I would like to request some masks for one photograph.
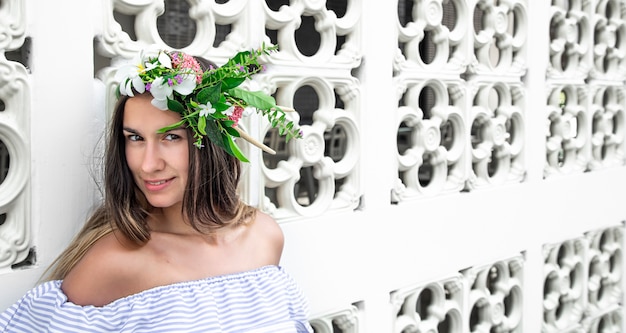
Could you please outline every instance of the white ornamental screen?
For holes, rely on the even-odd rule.
[[[299,111],[287,115],[303,129],[303,139],[286,142],[259,117],[247,117],[240,126],[278,152],[271,156],[253,147],[243,147],[252,164],[246,165],[240,196],[276,218],[287,236],[282,265],[292,273],[311,302],[311,323],[316,333],[405,332],[624,332],[624,199],[626,195],[625,117],[626,99],[626,0],[399,0],[395,1],[355,0],[92,0],[44,1],[0,0],[0,260],[1,308],[7,307],[29,288],[69,240],[99,195],[80,179],[97,160],[98,140],[84,140],[88,127],[102,130],[112,109],[116,85],[114,69],[132,60],[147,45],[178,49],[222,63],[238,51],[266,44],[280,45],[278,52],[264,59],[268,70],[245,84],[273,95],[279,103]],[[74,62],[61,79],[55,67],[70,57]],[[59,102],[71,89],[71,103]],[[66,55],[58,51],[60,46],[71,49]]]

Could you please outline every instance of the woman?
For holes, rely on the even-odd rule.
[[[282,118],[280,110],[266,94],[244,91],[238,85],[263,68],[258,63],[258,57],[272,48],[240,53],[220,68],[202,68],[196,59],[182,53],[160,51],[155,55],[142,56],[142,62],[121,79],[120,97],[110,124],[105,162],[105,201],[53,265],[47,281],[33,289],[0,316],[0,332],[313,332],[307,321],[306,301],[295,282],[279,265],[284,241],[281,228],[271,217],[240,201],[237,190],[241,169],[240,160],[246,160],[233,139],[246,134],[236,127],[245,107],[255,107],[290,137],[300,136],[291,123]]]

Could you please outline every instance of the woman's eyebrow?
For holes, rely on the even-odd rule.
[[[129,132],[135,134],[139,134],[139,132],[138,131],[131,128],[125,127],[123,127],[123,130],[127,132]]]
[[[123,127],[123,130],[130,133],[139,135],[139,131],[136,130],[128,127]],[[181,130],[185,130],[185,128],[184,126],[180,126],[180,127],[170,129],[162,133],[168,133]]]

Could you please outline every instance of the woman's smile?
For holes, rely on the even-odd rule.
[[[157,180],[144,180],[144,184],[147,190],[150,191],[159,191],[167,187],[174,179],[175,178],[169,178],[171,179]]]

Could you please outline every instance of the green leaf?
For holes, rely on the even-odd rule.
[[[224,103],[226,102],[218,102],[212,104],[212,106],[217,110],[215,111],[221,112],[227,110],[231,107],[231,105]]]
[[[242,83],[244,82],[246,78],[244,77],[239,78],[237,77],[227,77],[222,80],[222,84],[221,89],[224,91],[237,87]]]
[[[262,110],[268,110],[277,106],[274,98],[272,96],[268,95],[261,91],[250,91],[237,87],[232,89],[228,90],[228,94],[236,98],[239,98],[243,100],[248,104]]]
[[[230,64],[237,65],[235,64],[240,64],[242,65],[246,63],[248,58],[250,57],[250,51],[241,51],[231,58],[228,62]]]
[[[211,120],[207,122],[206,123],[207,131],[207,136],[210,140],[212,142],[218,146],[228,151],[229,148],[225,145],[223,138],[224,135],[222,134],[220,129],[217,125],[216,121]]]
[[[185,120],[182,120],[176,123],[162,128],[157,131],[157,133],[164,133],[171,130],[180,128],[185,122]]]
[[[205,72],[202,79],[202,84],[205,85],[218,80],[217,77],[217,70],[213,70],[209,75],[208,72]]]
[[[239,131],[238,133],[233,127],[227,126],[223,128],[225,129],[225,131],[232,136],[236,137],[240,137]]]
[[[229,136],[225,136],[224,140],[229,144],[230,149],[229,153],[243,162],[249,162],[249,160],[245,157],[240,149],[236,144],[233,139]]]
[[[167,106],[169,110],[182,114],[186,113],[185,112],[185,110],[184,105],[179,102],[168,98],[167,102]]]
[[[221,112],[223,111],[217,111],[211,115],[214,119],[224,119],[229,117]]]
[[[204,88],[198,92],[197,97],[199,103],[202,104],[207,104],[208,101],[212,104],[218,102],[221,96],[221,90],[220,85],[215,85]]]
[[[198,122],[198,130],[202,135],[206,135],[207,134],[206,129],[206,118],[204,117],[199,117]]]

